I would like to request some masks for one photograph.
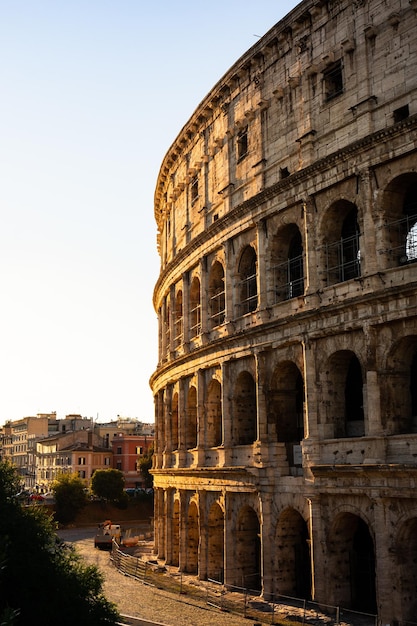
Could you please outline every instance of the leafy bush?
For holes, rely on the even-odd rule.
[[[119,618],[115,605],[106,600],[102,592],[103,578],[96,566],[85,565],[74,549],[59,541],[55,532],[55,523],[42,506],[23,507],[15,497],[18,480],[15,469],[8,462],[0,462],[0,623],[5,626],[23,626],[27,624],[40,623],[44,626],[71,626],[78,624],[85,626],[115,626]]]
[[[62,523],[68,523],[74,520],[79,511],[83,509],[86,504],[87,500],[84,488],[84,484],[77,474],[60,474],[54,482],[52,486],[52,490],[55,498],[55,503],[56,519]]]

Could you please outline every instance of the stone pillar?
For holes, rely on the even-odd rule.
[[[392,502],[387,499],[377,498],[374,505],[374,513],[375,525],[374,530],[376,570],[375,575],[377,583],[377,610],[380,624],[386,625],[392,624],[393,616],[401,616],[401,604],[398,567],[394,539],[389,536],[388,529],[392,527],[393,520],[390,519],[389,506]]]
[[[178,463],[179,467],[185,467],[187,455],[186,444],[186,432],[187,424],[186,397],[185,388],[186,382],[183,378],[178,381],[179,388],[178,399]]]
[[[163,438],[163,468],[171,467],[171,459],[172,447],[171,443],[172,421],[172,387],[168,386],[165,390],[164,401],[164,415],[163,419],[164,423]]]
[[[266,250],[267,240],[267,222],[263,219],[258,222],[256,231],[257,237],[257,277],[258,299],[258,304],[257,308],[262,311],[265,310],[268,305],[267,280],[268,275],[267,266]]]
[[[204,343],[204,337],[206,337],[209,330],[209,316],[210,312],[209,309],[208,286],[208,278],[207,257],[202,257],[200,260],[200,293],[201,315],[201,334]]]
[[[199,512],[199,543],[198,566],[198,577],[202,580],[206,580],[208,576],[208,523],[207,519],[208,515],[207,506],[207,492],[204,490],[199,490],[198,494]]]
[[[266,353],[255,353],[256,390],[257,406],[257,439],[262,442],[267,442],[268,435],[267,414],[267,407],[265,394],[266,380],[267,375],[266,370]]]
[[[377,272],[376,244],[376,225],[373,220],[373,201],[371,183],[371,175],[369,169],[359,171],[358,175],[358,188],[360,196],[362,211],[358,213],[358,217],[360,233],[359,247],[361,252],[360,264],[361,268],[361,275],[369,275]]]
[[[222,424],[223,434],[222,438],[224,450],[224,457],[222,465],[227,466],[231,464],[232,450],[233,441],[232,436],[233,429],[232,428],[232,405],[233,387],[230,380],[230,365],[226,362],[221,364],[222,386],[222,397],[221,401],[222,405]]]
[[[197,373],[197,448],[204,450],[206,445],[205,438],[205,427],[206,429],[205,419],[205,371],[200,369]]]
[[[180,499],[179,508],[179,571],[185,571],[187,563],[187,492],[181,489],[179,492]]]
[[[156,488],[154,494],[155,500],[154,509],[155,513],[154,530],[154,554],[156,554],[158,558],[162,559],[166,558],[166,545],[165,541],[166,535],[166,525],[168,517],[166,507],[166,493],[164,489]]]
[[[274,545],[274,528],[272,522],[276,522],[273,510],[273,493],[263,493],[260,503],[261,507],[261,518],[260,522],[262,554],[262,588],[263,596],[267,601],[274,592],[274,587],[273,558],[274,550],[270,548]]]
[[[309,507],[310,556],[311,562],[311,577],[312,575],[311,590],[312,600],[325,603],[328,602],[327,588],[332,584],[327,578],[327,571],[325,558],[326,550],[326,534],[324,526],[322,509],[319,496],[308,499]]]
[[[183,317],[182,322],[183,346],[185,350],[188,350],[190,335],[190,289],[189,272],[184,272],[182,281],[183,287],[183,296],[182,315]]]
[[[225,490],[224,495],[225,522],[224,531],[224,585],[235,585],[236,581],[234,577],[235,563],[235,543],[233,503],[233,499],[230,493]]]

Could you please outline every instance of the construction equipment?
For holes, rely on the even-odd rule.
[[[97,533],[94,539],[94,547],[101,549],[111,549],[113,541],[113,538],[120,545],[121,539],[121,529],[120,525],[116,524],[112,524],[111,520],[107,520],[99,524]]]

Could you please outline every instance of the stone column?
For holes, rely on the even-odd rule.
[[[199,490],[198,494],[199,512],[199,543],[198,566],[198,576],[200,580],[206,580],[208,575],[208,525],[207,518],[208,514],[207,507],[207,492],[204,490]]]
[[[186,570],[187,560],[187,492],[181,489],[179,492],[180,499],[179,508],[179,571],[181,572]]]
[[[184,467],[186,464],[187,453],[186,444],[187,415],[186,404],[186,392],[185,388],[186,382],[183,378],[178,381],[179,388],[178,399],[178,463],[179,467]]]
[[[258,222],[256,231],[257,237],[257,278],[258,300],[258,304],[257,308],[262,311],[266,309],[268,305],[267,280],[268,274],[266,251],[267,241],[267,222],[263,219]]]
[[[235,585],[236,583],[234,578],[235,560],[235,542],[233,504],[233,500],[230,493],[224,490],[224,503],[225,513],[224,517],[225,521],[224,532],[224,585]]]
[[[182,334],[183,336],[182,341],[184,350],[188,350],[189,345],[190,333],[189,331],[190,327],[190,288],[189,273],[185,272],[182,279],[183,291],[182,320]]]

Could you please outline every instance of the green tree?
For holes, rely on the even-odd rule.
[[[86,505],[87,499],[84,489],[85,485],[77,474],[60,474],[52,484],[52,489],[55,499],[55,503],[56,519],[62,523],[67,523],[73,521],[78,513]]]
[[[0,467],[0,623],[9,626],[22,626],[33,623],[40,623],[44,626],[71,626],[78,624],[85,626],[94,626],[98,625],[115,626],[119,618],[115,605],[106,600],[102,592],[103,578],[96,566],[85,565],[73,548],[59,541],[55,531],[55,524],[45,508],[41,506],[23,507],[15,497],[19,483],[16,471],[9,463],[2,461]]]
[[[123,473],[119,470],[113,469],[107,469],[105,470],[96,470],[92,476],[91,487],[92,492],[98,497],[108,501],[119,501],[123,499],[124,479]]]
[[[150,471],[152,467],[154,449],[153,444],[148,450],[148,452],[141,457],[138,462],[140,472],[144,480],[145,487],[149,488],[153,486],[153,477]]]

